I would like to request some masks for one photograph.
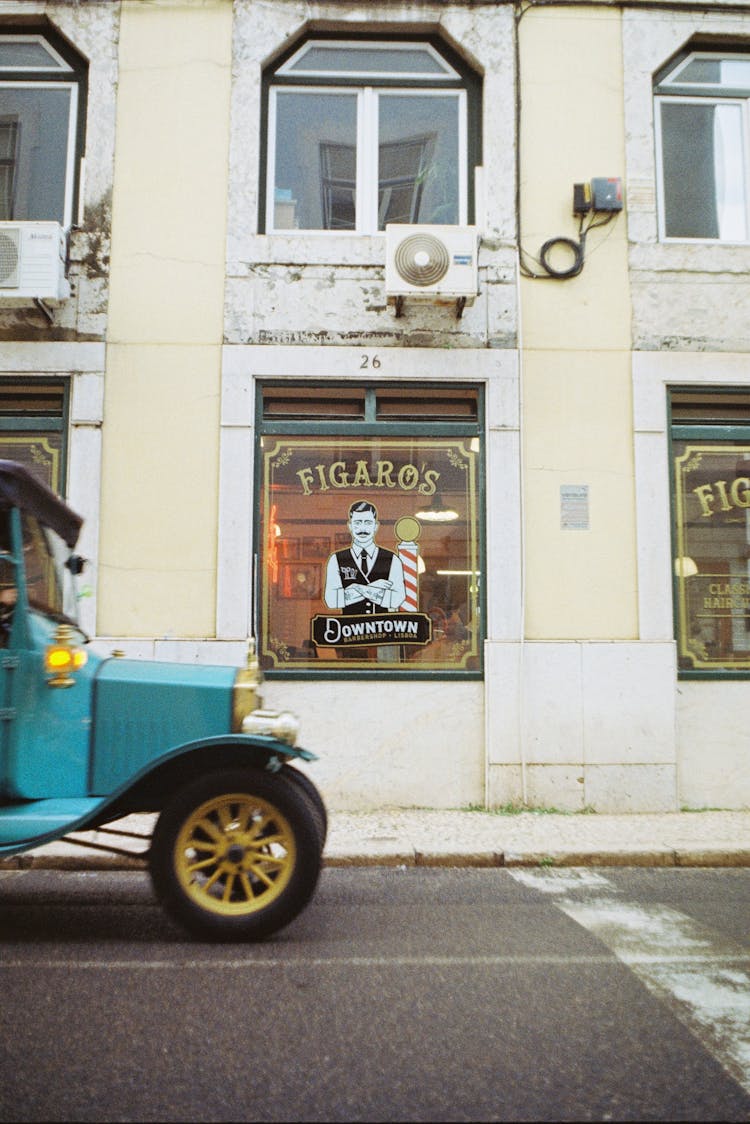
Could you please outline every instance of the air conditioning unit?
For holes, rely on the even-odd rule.
[[[478,232],[476,227],[387,224],[386,229],[386,262],[385,279],[386,297],[397,304],[397,313],[405,299],[427,301],[434,303],[456,303],[460,309],[474,302],[478,289],[477,270]]]
[[[51,302],[63,300],[70,296],[70,287],[66,277],[66,237],[62,226],[55,222],[0,222],[0,306],[4,301],[38,299]]]

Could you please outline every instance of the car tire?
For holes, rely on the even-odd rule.
[[[151,843],[149,867],[155,894],[168,914],[191,933],[203,939],[227,941],[262,940],[290,923],[308,904],[317,886],[321,865],[320,827],[309,798],[300,786],[284,776],[249,767],[208,773],[189,783],[172,797],[159,816]]]
[[[312,807],[319,828],[320,846],[322,852],[326,842],[329,827],[327,808],[319,791],[308,775],[292,765],[286,764],[281,768],[281,775],[300,788],[307,797]]]

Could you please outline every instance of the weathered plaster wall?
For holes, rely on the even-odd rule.
[[[0,18],[20,23],[29,18],[46,17],[89,62],[83,224],[71,232],[70,247],[71,298],[54,310],[54,322],[50,325],[44,315],[33,306],[10,308],[0,300],[0,340],[79,341],[103,340],[106,328],[111,222],[111,206],[115,137],[115,108],[118,72],[119,3],[103,0],[85,3],[36,2],[32,0],[4,0],[0,5]]]
[[[235,5],[234,64],[225,340],[237,344],[332,344],[366,346],[513,347],[516,339],[516,311],[512,161],[506,155],[514,149],[512,17],[510,9],[492,4],[303,3],[298,0],[239,0]],[[343,25],[364,30],[396,28],[428,33],[438,30],[484,75],[484,202],[476,220],[483,238],[479,259],[481,295],[458,321],[443,309],[408,304],[404,317],[396,319],[384,293],[385,238],[327,234],[323,237],[257,233],[260,178],[261,75],[264,64],[307,28]],[[492,112],[493,105],[506,107],[505,113]]]

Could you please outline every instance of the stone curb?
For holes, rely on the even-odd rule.
[[[665,847],[646,849],[591,850],[583,852],[563,850],[529,851],[430,852],[413,850],[400,852],[324,854],[323,866],[330,868],[379,867],[485,868],[514,867],[583,867],[587,866],[614,867],[750,867],[750,849],[702,848],[677,849]],[[118,855],[27,852],[0,860],[0,870],[121,871],[136,871],[145,869],[145,858]]]
[[[437,867],[511,867],[532,866],[579,867],[583,866],[694,867],[750,867],[750,849],[728,851],[724,849],[677,850],[666,848],[647,850],[608,850],[580,852],[561,851],[428,853],[417,851],[399,854],[324,855],[324,867],[384,866]]]

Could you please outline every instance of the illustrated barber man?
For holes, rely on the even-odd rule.
[[[376,544],[375,539],[379,526],[377,508],[369,501],[359,501],[350,506],[347,526],[351,535],[351,545],[332,554],[328,560],[324,595],[327,608],[341,610],[343,615],[368,614],[382,614],[400,609],[407,595],[402,561],[397,554]]]

